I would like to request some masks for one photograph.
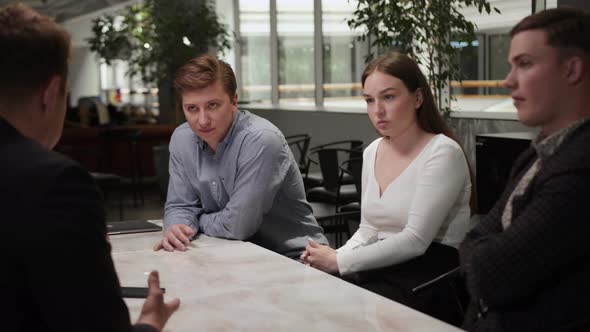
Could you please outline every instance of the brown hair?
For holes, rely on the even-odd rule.
[[[470,201],[470,205],[473,214],[476,210],[477,202],[474,177],[466,155],[463,146],[449,126],[448,126],[438,110],[430,87],[426,78],[415,61],[406,55],[398,52],[390,52],[376,59],[369,63],[363,72],[361,80],[363,88],[368,76],[376,71],[393,76],[401,80],[409,91],[413,93],[420,89],[423,97],[423,101],[421,105],[417,110],[417,118],[418,126],[424,131],[435,134],[443,134],[457,142],[463,151],[468,165],[472,187]]]
[[[561,7],[546,10],[527,16],[511,29],[511,37],[523,31],[539,29],[545,31],[547,38],[547,44],[551,46],[559,49],[566,54],[571,54],[571,51],[581,52],[586,62],[590,61],[590,14],[573,8]]]
[[[413,93],[420,89],[423,96],[423,101],[417,112],[418,126],[426,132],[437,134],[441,133],[451,138],[459,143],[455,135],[445,122],[437,108],[431,89],[424,75],[415,61],[406,55],[398,52],[390,52],[374,60],[368,64],[363,73],[361,81],[363,87],[368,76],[374,72],[378,71],[393,76],[401,80],[409,91]]]
[[[201,89],[209,86],[220,80],[226,93],[232,98],[236,95],[237,85],[235,75],[230,65],[214,56],[206,54],[192,59],[177,70],[174,82],[174,87],[178,96],[182,95],[183,91]]]
[[[62,79],[62,91],[65,92],[68,70],[68,61],[70,49],[70,35],[49,17],[39,14],[28,6],[19,3],[0,8],[0,100],[9,103],[17,103],[44,86],[52,76],[59,75]]]

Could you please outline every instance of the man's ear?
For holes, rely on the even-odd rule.
[[[45,112],[49,112],[53,113],[55,108],[57,104],[56,101],[61,97],[63,92],[62,89],[62,78],[58,75],[53,75],[48,81],[42,94],[42,110]]]
[[[231,102],[232,106],[236,107],[237,109],[237,105],[238,97],[237,93],[231,98]]]
[[[575,85],[583,80],[584,76],[588,74],[587,69],[585,63],[581,57],[577,56],[573,56],[566,60],[567,82],[571,85]]]

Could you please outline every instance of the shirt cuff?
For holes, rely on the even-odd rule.
[[[186,225],[192,228],[195,233],[195,234],[199,232],[200,227],[198,219],[193,222],[192,222],[181,216],[178,217],[173,215],[169,215],[165,217],[163,221],[164,231],[168,229],[172,226],[178,224]]]
[[[342,250],[337,252],[336,257],[339,274],[342,275],[351,274],[349,273],[357,272],[355,268],[358,268],[357,264],[355,264],[354,259],[354,252],[351,250]]]

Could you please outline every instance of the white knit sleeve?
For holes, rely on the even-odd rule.
[[[366,246],[359,246],[353,250],[338,252],[337,259],[340,273],[344,274],[383,267],[401,263],[423,254],[434,239],[452,207],[458,199],[469,178],[469,172],[463,152],[458,144],[446,139],[441,142],[437,142],[428,158],[424,163],[417,178],[416,187],[407,219],[407,223],[401,232],[382,240]]]

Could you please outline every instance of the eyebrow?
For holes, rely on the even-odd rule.
[[[514,62],[517,61],[522,58],[526,56],[530,56],[530,54],[526,53],[521,53],[515,56],[510,59],[508,59],[508,63]]]
[[[393,87],[389,87],[387,88],[382,90],[378,92],[378,94],[382,94],[389,91],[390,90],[396,91],[397,90]],[[363,96],[370,96],[370,95],[363,93]]]
[[[213,99],[205,101],[205,105],[206,104],[213,102],[223,102],[223,99],[222,99],[217,98]],[[185,103],[183,103],[183,105],[188,106],[193,105],[197,105],[197,103],[189,102]]]

